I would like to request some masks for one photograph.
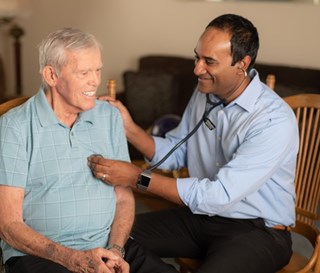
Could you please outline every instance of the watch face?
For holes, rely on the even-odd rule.
[[[151,171],[145,170],[147,171],[144,171],[140,174],[137,185],[138,188],[143,190],[147,190],[148,187],[151,179]]]
[[[147,191],[147,188],[149,188],[140,184],[137,184],[137,188],[144,191]]]

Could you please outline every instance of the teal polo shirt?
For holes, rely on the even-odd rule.
[[[25,188],[25,196],[23,208],[23,216],[25,223],[33,229],[54,241],[69,247],[81,250],[106,246],[112,222],[114,217],[116,201],[114,188],[95,178],[87,165],[87,157],[93,154],[100,154],[107,158],[129,161],[128,149],[121,117],[119,111],[106,102],[98,101],[93,109],[79,114],[78,119],[72,128],[64,125],[57,118],[48,102],[42,89],[38,93],[21,106],[15,108],[0,118],[0,184],[16,187]],[[14,249],[1,240],[5,261],[13,256],[25,255]]]

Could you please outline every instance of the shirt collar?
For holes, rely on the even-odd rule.
[[[262,92],[263,91],[263,87],[261,82],[259,76],[258,72],[254,69],[250,69],[249,75],[252,79],[251,81],[244,91],[239,97],[234,100],[232,104],[236,104],[238,105],[247,111],[251,113],[254,108],[255,102]]]
[[[57,124],[64,126],[66,126],[60,122],[55,114],[46,97],[44,92],[43,87],[41,87],[38,92],[35,96],[35,103],[38,116],[41,126],[45,127]],[[81,113],[79,113],[76,123],[81,122],[88,122],[93,124],[93,113],[92,108],[91,110]]]

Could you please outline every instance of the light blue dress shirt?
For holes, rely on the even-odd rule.
[[[23,207],[23,215],[25,223],[35,230],[54,241],[75,249],[88,249],[106,246],[115,211],[116,200],[114,188],[95,178],[87,164],[87,157],[93,154],[101,154],[107,158],[129,161],[128,149],[121,117],[119,111],[106,102],[98,101],[92,110],[81,113],[72,128],[67,127],[58,120],[46,98],[44,93],[41,89],[38,94],[30,99],[24,104],[12,110],[0,118],[0,184],[25,188],[25,197]],[[1,240],[5,261],[12,256],[24,255]]]
[[[209,118],[216,128],[211,131],[203,124],[193,136],[167,159],[160,167],[164,169],[178,169],[185,166],[189,169],[190,178],[177,179],[177,186],[180,197],[193,213],[243,219],[263,218],[267,226],[282,225],[290,226],[295,224],[295,196],[294,183],[296,163],[299,144],[299,134],[295,116],[291,108],[273,91],[260,81],[258,73],[253,69],[250,73],[252,80],[244,92],[235,100],[226,106],[220,105],[210,112]],[[178,127],[167,134],[166,139],[155,137],[156,153],[150,164],[155,164],[177,143],[191,131],[202,117],[206,104],[206,95],[196,90],[193,95],[185,111],[181,122]],[[214,96],[210,95],[211,100],[218,101]]]

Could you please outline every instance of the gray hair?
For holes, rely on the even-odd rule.
[[[76,28],[69,27],[57,30],[49,34],[46,39],[41,42],[39,46],[39,58],[40,72],[41,74],[45,66],[49,65],[53,67],[58,76],[59,76],[61,69],[67,62],[66,55],[66,50],[72,51],[76,51],[89,48],[96,47],[102,50],[102,46],[95,37],[95,36],[89,33],[80,30]]]

